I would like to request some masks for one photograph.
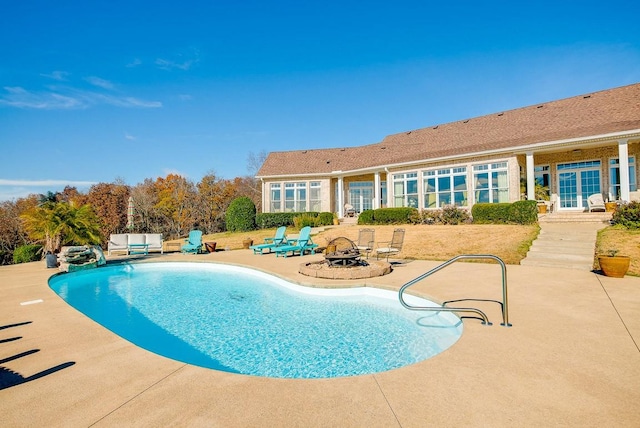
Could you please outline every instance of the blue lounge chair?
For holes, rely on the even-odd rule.
[[[288,244],[283,245],[273,248],[276,253],[276,257],[282,255],[286,258],[288,253],[291,252],[293,256],[295,252],[299,252],[301,256],[304,256],[306,251],[312,252],[318,245],[312,242],[311,237],[310,238],[311,226],[306,226],[301,229],[298,239],[294,241],[289,241]]]
[[[181,253],[192,253],[197,254],[201,251],[202,245],[202,231],[197,230],[193,230],[189,232],[189,236],[185,240],[186,243],[181,247]]]
[[[249,247],[253,250],[254,254],[263,254],[263,250],[267,250],[270,254],[274,248],[282,245],[289,244],[285,235],[286,230],[286,226],[282,226],[277,229],[275,236],[271,238],[265,238],[264,243],[251,246]]]

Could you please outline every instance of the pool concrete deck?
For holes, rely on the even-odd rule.
[[[205,427],[410,427],[447,426],[516,427],[563,426],[598,427],[639,427],[640,419],[640,277],[617,279],[571,269],[508,266],[509,317],[513,327],[503,327],[498,304],[480,304],[494,324],[488,327],[473,319],[465,319],[462,338],[445,352],[417,364],[377,374],[334,379],[304,380],[272,379],[226,373],[197,367],[158,356],[127,342],[70,307],[47,287],[47,279],[55,270],[46,268],[43,262],[0,267],[0,385],[0,424],[4,427],[172,426]],[[393,273],[379,278],[340,282],[313,279],[297,274],[299,264],[323,256],[277,258],[273,255],[253,255],[249,249],[198,255],[164,254],[137,258],[146,261],[224,262],[254,267],[304,284],[317,286],[362,285],[396,289],[439,263],[426,261],[407,261],[394,265]],[[417,294],[439,301],[467,297],[497,299],[501,297],[501,273],[497,264],[457,263],[412,287]]]

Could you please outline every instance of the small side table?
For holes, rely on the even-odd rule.
[[[205,242],[205,247],[208,253],[213,253],[216,251],[216,247],[217,243],[215,242]]]

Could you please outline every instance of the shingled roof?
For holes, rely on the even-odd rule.
[[[386,136],[382,142],[365,146],[341,148],[291,151],[270,153],[257,175],[263,177],[272,176],[318,174],[323,175],[338,171],[345,172],[415,161],[420,161],[502,149],[514,149],[534,144],[606,134],[640,129],[640,83],[478,117]]]

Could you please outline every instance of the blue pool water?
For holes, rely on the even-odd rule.
[[[259,271],[230,265],[195,263],[146,263],[119,265],[55,276],[50,279],[50,287],[73,307],[120,336],[145,349],[179,361],[214,369],[243,374],[283,378],[328,378],[381,372],[421,361],[441,352],[455,343],[462,333],[462,322],[452,313],[416,312],[405,309],[400,305],[396,293],[370,288],[332,290],[301,287]],[[420,299],[422,305],[434,304]]]

